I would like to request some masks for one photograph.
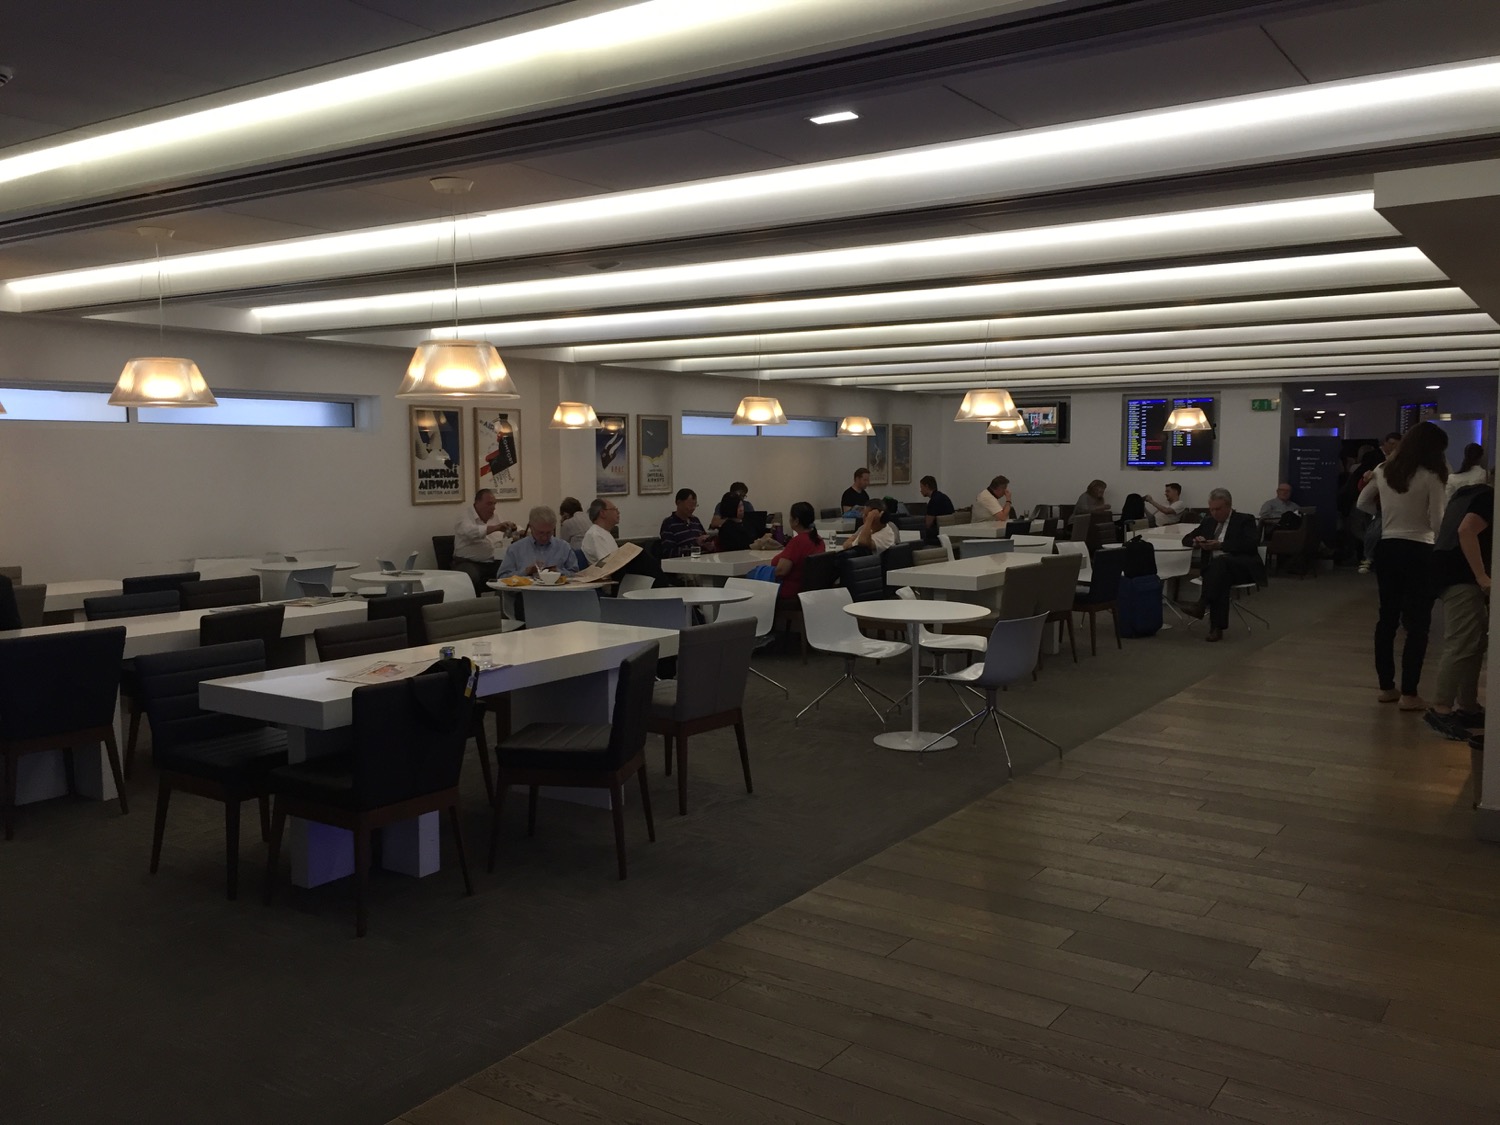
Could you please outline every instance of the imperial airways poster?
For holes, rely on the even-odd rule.
[[[451,503],[463,499],[466,484],[462,463],[461,410],[429,407],[412,407],[410,417],[411,483],[413,504]]]

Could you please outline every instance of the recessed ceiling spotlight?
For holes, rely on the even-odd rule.
[[[1294,411],[1299,411],[1303,408],[1295,406],[1293,408]]]
[[[1303,388],[1303,393],[1315,393],[1315,388]]]
[[[812,124],[823,125],[851,121],[859,119],[859,115],[852,111],[845,110],[812,117],[808,119]]]
[[[1325,397],[1337,397],[1337,392],[1325,392]]]
[[[1430,390],[1436,390],[1440,389],[1440,385],[1433,384],[1431,385],[1426,385],[1425,389]]]
[[[1348,415],[1344,412],[1340,412],[1338,416],[1343,417],[1347,416]]]

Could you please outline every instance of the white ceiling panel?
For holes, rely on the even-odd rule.
[[[538,157],[522,162],[522,166],[607,190],[627,190],[784,167],[791,161],[704,130],[696,130],[634,139],[553,156]]]
[[[1381,0],[1349,9],[1339,9],[1265,21],[1265,30],[1311,83],[1500,54],[1500,4],[1493,0]]]
[[[987,72],[947,81],[949,87],[1024,129],[1302,85],[1306,81],[1258,28],[1251,26],[1178,37],[1115,50],[1027,64],[998,67]]]

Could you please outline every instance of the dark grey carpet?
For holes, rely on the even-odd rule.
[[[181,794],[174,799],[161,873],[146,874],[155,784],[148,766],[131,782],[132,814],[120,819],[113,806],[61,800],[22,809],[17,839],[0,850],[0,1118],[16,1125],[112,1123],[382,1123],[660,969],[996,788],[1005,778],[992,729],[974,746],[918,759],[873,747],[874,720],[856,695],[843,688],[795,729],[790,715],[839,673],[831,658],[761,655],[756,666],[792,687],[792,705],[753,677],[748,700],[756,793],[744,794],[731,733],[695,739],[689,816],[677,817],[672,782],[662,776],[659,739],[649,748],[659,841],[648,845],[636,802],[628,809],[631,879],[617,883],[607,813],[544,801],[537,838],[524,836],[524,799],[512,797],[500,870],[465,900],[454,865],[426,881],[385,874],[373,880],[370,935],[355,941],[349,889],[341,884],[306,892],[284,887],[270,909],[258,899],[264,851],[247,817],[241,902],[222,897],[221,806]],[[1048,658],[1039,681],[1007,692],[1007,707],[1072,747],[1353,596],[1373,598],[1373,580],[1346,575],[1284,580],[1255,600],[1274,626],[1212,646],[1182,627],[1115,649],[1106,619],[1098,657]],[[470,855],[481,857],[490,824],[477,768],[466,769]],[[946,688],[927,692],[927,727],[963,714]],[[904,659],[867,670],[872,681],[899,695],[909,668]],[[1019,771],[1052,752],[1019,731],[1010,740]]]

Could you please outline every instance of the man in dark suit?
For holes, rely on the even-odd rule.
[[[1183,607],[1185,611],[1200,619],[1208,613],[1210,626],[1206,639],[1211,642],[1221,641],[1228,624],[1232,586],[1252,582],[1265,586],[1267,581],[1264,565],[1259,553],[1260,527],[1255,515],[1234,511],[1230,491],[1221,488],[1210,491],[1207,514],[1196,528],[1183,537],[1183,545],[1199,548],[1203,552],[1201,566],[1202,596],[1199,604]]]

